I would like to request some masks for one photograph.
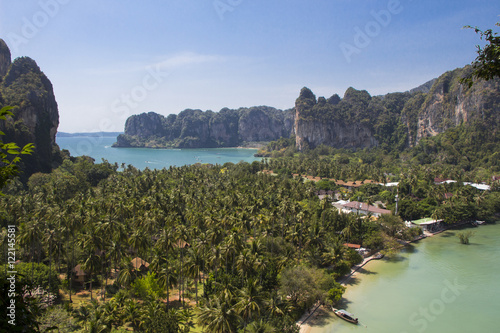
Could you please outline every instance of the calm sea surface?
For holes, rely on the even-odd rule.
[[[461,245],[454,230],[422,240],[406,249],[391,260],[371,261],[349,286],[345,294],[345,303],[341,306],[359,318],[360,325],[353,325],[336,317],[323,319],[322,327],[313,329],[310,333],[377,332],[401,333],[420,332],[499,332],[500,304],[500,224],[480,226],[474,229],[475,233],[470,245]]]
[[[61,149],[65,149],[69,150],[72,156],[76,156],[87,155],[93,157],[98,164],[103,158],[112,163],[116,162],[120,165],[123,163],[130,164],[139,169],[144,169],[147,167],[151,169],[161,169],[166,167],[187,165],[199,163],[223,164],[227,162],[237,163],[241,161],[250,162],[261,159],[253,156],[257,151],[256,149],[242,149],[230,148],[208,149],[156,149],[134,148],[112,148],[111,145],[116,141],[116,137],[57,137],[56,141]]]

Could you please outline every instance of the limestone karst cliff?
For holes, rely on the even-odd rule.
[[[311,90],[304,87],[296,100],[294,109],[283,111],[268,107],[242,108],[235,110],[225,108],[218,112],[194,110],[186,110],[176,115],[162,116],[152,112],[130,117],[127,121],[124,134],[118,137],[116,147],[179,147],[184,148],[207,147],[234,147],[244,142],[277,140],[282,137],[288,138],[295,134],[296,147],[300,150],[326,145],[338,148],[357,149],[369,148],[378,146],[388,150],[402,150],[415,145],[423,138],[436,135],[461,124],[479,121],[491,128],[498,128],[500,120],[500,95],[499,80],[477,82],[470,88],[459,83],[461,79],[470,69],[466,67],[444,73],[443,75],[407,92],[390,93],[382,96],[371,96],[367,91],[348,88],[342,98],[336,94],[328,98],[321,97],[317,98]]]
[[[134,115],[127,119],[124,133],[118,137],[114,147],[149,147],[153,148],[168,147],[182,148],[221,147],[235,147],[245,142],[276,140],[284,136],[288,137],[293,129],[293,111],[282,111],[271,107],[261,106],[260,107],[242,108],[236,110],[225,108],[218,112],[196,110],[188,109],[181,112],[177,115],[170,115],[166,117],[153,112]]]
[[[22,177],[27,177],[35,172],[50,172],[53,166],[60,162],[59,148],[55,142],[55,138],[59,121],[58,106],[54,94],[52,84],[33,59],[26,57],[20,57],[11,62],[10,52],[4,41],[0,39],[0,107],[7,106],[15,106],[14,116],[6,121],[0,124],[0,129],[6,134],[1,138],[5,142],[14,142],[21,146],[30,143],[35,143],[35,150],[32,155],[23,157],[23,164],[21,168],[24,172]]]
[[[296,146],[300,151],[307,147],[312,148],[322,144],[341,148],[367,148],[375,146],[379,143],[373,133],[373,129],[363,121],[359,121],[351,117],[352,113],[366,109],[371,98],[366,91],[357,91],[350,87],[346,92],[342,101],[336,94],[327,100],[321,96],[317,101],[313,93],[307,88],[303,88],[296,102],[295,124]]]
[[[296,102],[295,130],[296,136],[296,145],[298,149],[313,148],[322,144],[339,148],[367,148],[381,145],[390,150],[399,150],[416,145],[423,138],[436,135],[464,123],[479,122],[493,130],[498,130],[500,123],[500,80],[482,81],[475,83],[471,88],[461,84],[460,80],[470,69],[466,67],[450,71],[409,92],[388,94],[383,96],[371,96],[366,92],[349,88],[341,100],[336,94],[327,100],[322,97],[317,99],[309,89],[303,88]]]

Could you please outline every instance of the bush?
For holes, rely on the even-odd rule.
[[[61,285],[61,282],[55,269],[49,269],[49,267],[41,263],[18,263],[15,268],[17,272],[17,279],[21,284],[34,287],[32,288],[40,287],[49,292],[55,295],[59,295],[59,289]],[[2,279],[5,279],[5,273],[8,269],[3,264],[0,269],[0,275]]]
[[[157,278],[154,273],[148,272],[146,276],[136,279],[132,284],[132,289],[137,296],[142,299],[157,299],[163,296],[163,290],[160,286]]]

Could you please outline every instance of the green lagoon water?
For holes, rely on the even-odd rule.
[[[340,306],[359,317],[360,325],[353,325],[336,317],[324,318],[320,328],[313,328],[312,333],[370,332],[374,333],[451,332],[500,332],[499,324],[500,314],[500,224],[480,226],[474,229],[475,233],[470,245],[461,245],[455,234],[459,231],[453,230],[420,241],[405,249],[394,258],[371,262],[366,265],[348,287],[344,303]]]
[[[77,156],[86,155],[95,159],[98,164],[103,158],[112,163],[131,165],[139,169],[161,169],[166,167],[188,165],[200,163],[223,164],[227,162],[237,163],[241,161],[250,162],[261,159],[253,156],[257,151],[256,149],[221,148],[217,149],[157,149],[135,148],[112,148],[111,145],[116,141],[116,137],[57,137],[56,141],[60,148],[69,150],[72,156]]]

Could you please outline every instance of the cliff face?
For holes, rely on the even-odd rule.
[[[11,55],[10,50],[6,44],[1,38],[0,41],[0,77],[2,77],[6,75],[9,67],[10,67],[11,63]]]
[[[4,41],[0,40],[0,73],[6,73],[1,77],[0,96],[0,106],[15,106],[14,117],[1,124],[0,129],[6,134],[2,139],[6,142],[15,142],[20,146],[30,143],[35,143],[35,150],[32,155],[23,157],[24,178],[35,172],[50,172],[53,166],[60,162],[59,148],[55,142],[55,138],[59,121],[58,107],[54,96],[52,84],[38,66],[35,61],[27,57],[18,58],[10,64],[10,52],[6,53]]]
[[[242,111],[239,121],[239,132],[243,141],[270,141],[278,139],[285,136],[284,119],[283,115],[276,113],[273,109],[260,107],[261,108],[251,108]]]
[[[283,111],[264,106],[258,107],[242,108],[235,110],[225,108],[218,112],[195,110],[187,109],[176,115],[163,116],[152,112],[132,116],[127,120],[124,134],[118,137],[114,147],[149,147],[153,148],[168,147],[186,148],[235,147],[245,142],[256,141],[267,141],[276,140],[284,136],[290,136],[292,131],[293,115],[290,111]]]
[[[296,102],[295,128],[296,138],[296,145],[299,150],[307,148],[313,148],[319,145],[327,145],[339,148],[367,148],[375,146],[379,143],[374,135],[373,131],[368,124],[361,122],[353,121],[348,113],[352,113],[356,111],[351,109],[356,108],[359,102],[361,106],[366,108],[371,97],[365,92],[360,92],[351,88],[347,90],[342,100],[335,94],[327,100],[321,97],[317,100],[314,94],[307,88],[303,88]],[[359,93],[363,94],[362,98],[356,97]]]
[[[468,68],[464,68],[448,72],[438,78],[427,95],[418,113],[417,125],[416,142],[425,137],[433,136],[462,123],[468,123],[476,120],[487,123],[491,126],[499,123],[500,97],[500,80],[484,81],[477,82],[470,88],[459,83],[459,79],[467,74]]]
[[[336,93],[327,99],[323,97],[316,98],[312,91],[304,87],[296,100],[294,109],[283,111],[264,106],[232,110],[226,108],[217,113],[211,111],[189,110],[182,111],[179,115],[171,115],[166,118],[154,113],[144,114],[130,117],[127,122],[124,135],[119,136],[115,147],[235,147],[245,142],[258,141],[270,141],[295,135],[296,145],[299,150],[325,145],[347,149],[368,148],[378,146],[388,150],[401,150],[415,145],[423,138],[436,135],[463,123],[479,121],[494,129],[500,127],[500,80],[475,83],[472,88],[462,86],[459,81],[470,69],[466,67],[448,72],[410,91],[402,93],[392,93],[382,96],[371,96],[367,91],[348,88],[341,99]]]
[[[496,131],[500,125],[500,80],[484,81],[477,82],[470,88],[461,84],[460,80],[471,68],[465,67],[448,72],[411,91],[403,93],[395,93],[372,97],[366,92],[349,88],[341,100],[336,94],[327,100],[322,97],[317,99],[309,89],[303,88],[296,102],[295,130],[297,147],[300,151],[307,147],[313,148],[321,144],[332,146],[338,148],[365,148],[381,145],[389,149],[401,149],[414,146],[423,138],[436,135],[461,124],[477,121]]]

